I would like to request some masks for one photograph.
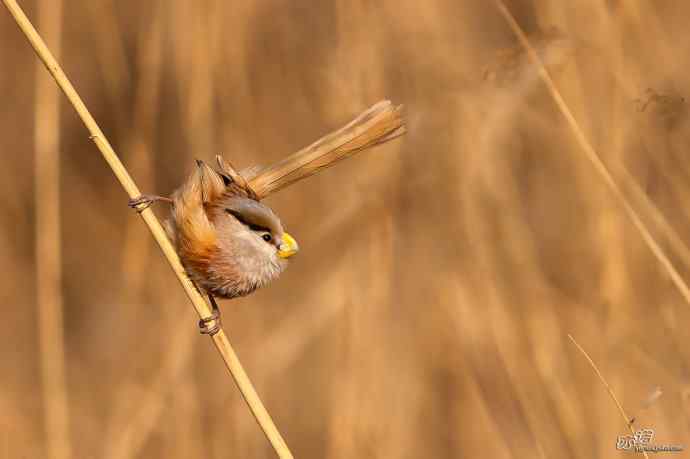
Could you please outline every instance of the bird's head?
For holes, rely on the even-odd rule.
[[[297,241],[285,231],[279,218],[268,206],[251,198],[229,178],[217,172],[203,162],[198,162],[198,169],[174,195],[173,219],[174,238],[182,261],[189,274],[200,287],[217,296],[228,298],[245,295],[275,279],[287,267],[287,260],[299,250]]]

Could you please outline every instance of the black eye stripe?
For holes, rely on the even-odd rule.
[[[225,209],[226,212],[234,217],[243,224],[247,226],[254,231],[263,231],[270,232],[270,229],[262,226],[253,224],[249,222],[238,212],[231,209]]]
[[[250,224],[248,224],[249,228],[254,231],[269,232],[270,234],[270,230],[267,228],[262,226]]]
[[[244,219],[240,213],[231,209],[225,209],[225,211],[229,214],[233,216],[241,222],[241,223],[246,224],[247,224]]]

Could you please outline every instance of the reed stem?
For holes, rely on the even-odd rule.
[[[690,289],[671,260],[660,245],[655,239],[646,225],[619,186],[611,173],[583,132],[574,116],[528,38],[510,11],[501,0],[494,0],[495,5],[508,24],[511,29],[527,52],[531,61],[538,69],[542,80],[561,113],[566,120],[575,137],[577,142],[603,181],[618,201],[626,214],[652,253],[671,280],[686,303],[690,306]]]
[[[23,11],[15,0],[3,0],[4,4],[31,45],[38,56],[68,99],[87,128],[92,139],[124,189],[131,198],[141,196],[140,191],[114,151],[112,147],[73,86],[52,54]],[[252,385],[223,330],[222,329],[212,337],[215,345],[254,416],[279,457],[292,459],[292,455]],[[186,274],[174,249],[158,219],[150,209],[146,209],[140,214],[170,265],[201,319],[211,317],[211,310]]]
[[[72,455],[70,436],[70,421],[65,362],[63,310],[60,200],[60,100],[58,91],[38,67],[35,81],[34,164],[34,191],[36,224],[35,239],[37,308],[42,396],[46,442],[46,457],[54,459],[69,459]],[[39,25],[55,48],[56,54],[60,53],[62,34],[62,0],[43,0],[38,3]]]
[[[342,160],[370,147],[376,146],[403,135],[405,131],[401,106],[394,106],[388,101],[381,101],[370,108],[341,129],[325,136],[308,147],[261,171],[249,180],[248,185],[260,199],[333,165]],[[139,197],[141,193],[78,94],[45,44],[15,0],[2,0],[5,5],[45,66],[51,74],[72,105],[90,133],[90,137],[131,199]],[[212,338],[215,345],[254,416],[278,456],[282,458],[293,458],[291,453],[257,394],[224,332],[221,328]],[[140,214],[153,236],[185,291],[200,318],[211,317],[211,309],[187,276],[174,249],[160,223],[150,209],[145,209]]]
[[[622,405],[616,396],[613,390],[604,377],[597,366],[587,352],[579,344],[572,335],[568,334],[568,337],[573,344],[583,355],[590,365],[613,401],[631,434],[634,435],[635,431],[631,420],[626,413]],[[646,451],[643,450],[642,453],[646,459],[649,457]]]

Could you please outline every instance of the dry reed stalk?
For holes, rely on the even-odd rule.
[[[154,159],[150,147],[155,135],[160,96],[160,85],[163,55],[162,45],[163,39],[163,20],[162,1],[159,0],[152,5],[154,10],[152,21],[148,22],[146,27],[142,27],[139,33],[137,58],[139,71],[135,89],[135,98],[131,128],[127,129],[128,135],[126,149],[129,153],[128,165],[133,175],[137,176],[145,189],[151,189],[155,181]],[[133,218],[126,223],[123,252],[122,265],[125,304],[137,304],[141,298],[147,277],[148,261],[152,246],[145,234],[139,231],[139,224]]]
[[[578,350],[583,354],[614,402],[624,421],[631,434],[634,435],[635,433],[631,420],[627,415],[624,409],[610,386],[605,379],[595,363],[584,349],[579,344],[572,335],[568,334],[568,337]],[[646,451],[643,450],[644,457],[648,459],[648,455]]]
[[[690,267],[690,250],[686,244],[667,219],[663,213],[642,188],[634,177],[621,165],[620,169],[629,187],[637,199],[643,206],[651,216],[666,237],[668,242],[686,265]]]
[[[530,56],[532,62],[539,70],[540,75],[548,90],[572,131],[578,143],[604,182],[619,202],[635,227],[642,237],[645,243],[667,273],[687,304],[690,305],[690,290],[669,258],[650,232],[614,179],[610,172],[588,140],[540,59],[520,26],[505,5],[502,0],[494,0],[496,6]]]
[[[35,116],[34,127],[35,157],[34,161],[35,211],[36,220],[35,233],[36,279],[38,326],[45,435],[46,439],[46,458],[66,459],[72,456],[70,436],[70,422],[65,363],[62,282],[60,199],[60,96],[57,89],[37,63],[35,83]],[[38,6],[40,27],[60,55],[62,32],[62,0],[41,0]]]
[[[514,457],[532,456],[545,457],[543,441],[550,438],[542,439],[534,429],[531,420],[534,403],[528,396],[528,391],[515,382],[515,371],[509,362],[511,355],[504,350],[506,346],[514,351],[520,345],[515,326],[516,319],[506,314],[503,305],[515,302],[501,288],[489,288],[473,301],[485,304],[484,320],[472,321],[470,325],[464,321],[458,321],[463,339],[467,341],[463,348],[463,357],[476,381],[478,392],[500,436]],[[474,251],[472,255],[477,273],[483,279],[500,278],[501,267],[497,261],[495,242],[487,243],[487,235],[493,234],[483,214],[480,200],[467,200],[462,202],[469,220],[475,222],[467,228],[467,236]],[[485,193],[504,193],[496,198],[509,202],[516,193],[502,187],[510,183],[509,175],[504,168],[491,168],[485,177],[476,177],[463,186],[480,188]],[[506,210],[506,218],[510,218],[510,236],[521,243],[510,242],[509,247],[529,247],[528,251],[533,253],[534,249],[523,224],[519,222],[516,206],[504,204],[501,208]],[[519,260],[527,266],[520,269],[535,270],[528,263],[535,255],[527,256],[522,254]],[[498,392],[493,394],[487,387],[498,387]],[[496,183],[501,183],[501,188],[492,185]]]
[[[171,347],[176,350],[166,361],[147,386],[147,396],[136,403],[136,412],[118,416],[111,424],[107,435],[105,459],[135,458],[147,439],[157,426],[157,421],[163,411],[163,402],[185,376],[183,371],[191,357],[191,342],[186,334],[175,337]],[[345,308],[344,301],[326,302],[316,299],[323,290],[331,294],[337,286],[334,280],[337,276],[331,274],[322,279],[320,283],[322,288],[313,292],[315,298],[308,297],[302,303],[307,304],[324,304],[315,310],[305,309],[292,314],[266,340],[264,336],[247,345],[249,349],[260,350],[261,356],[267,356],[276,363],[268,368],[263,378],[270,381],[285,371],[295,362],[302,352]],[[331,238],[337,229],[350,228],[347,224],[360,215],[363,206],[352,201],[322,223],[315,239],[325,241],[327,237]],[[369,201],[363,207],[372,207]],[[130,400],[131,396],[125,396],[123,400]]]
[[[157,429],[158,422],[164,411],[164,402],[177,387],[188,377],[184,370],[191,358],[191,342],[187,333],[175,337],[173,348],[177,350],[168,357],[157,374],[147,386],[147,395],[136,402],[136,411],[120,417],[113,422],[114,427],[108,428],[110,432],[103,457],[107,459],[123,459],[137,457],[149,436]],[[308,309],[292,315],[267,339],[246,346],[260,352],[261,356],[269,358],[276,363],[268,368],[264,378],[269,381],[273,380],[295,362],[307,345],[315,340],[323,331],[344,309],[345,305],[343,301],[330,301],[315,310]],[[321,282],[327,287],[331,285],[334,276],[330,276]],[[305,304],[314,304],[314,300],[307,298]],[[187,384],[194,384],[190,379]]]
[[[169,402],[171,406],[166,407],[166,413],[180,413],[184,415],[175,415],[173,421],[168,423],[166,435],[175,441],[165,443],[161,457],[172,459],[185,459],[197,457],[214,457],[211,441],[201,452],[196,439],[204,436],[204,417],[205,413],[199,391],[197,378],[190,372],[185,372],[179,384],[179,388]],[[244,416],[240,418],[249,425],[249,435],[251,435],[255,427],[250,419]],[[142,454],[135,454],[133,458],[142,457]]]
[[[209,24],[205,17],[196,17],[206,9],[188,5],[169,11],[174,14],[173,30],[188,27],[189,34],[197,44],[181,44],[185,50],[175,55],[175,79],[178,84],[178,91],[182,96],[182,105],[187,107],[185,123],[190,155],[207,150],[214,135],[212,127],[213,116],[214,86],[210,71],[218,54],[213,43],[208,44],[207,36],[214,36],[213,30],[220,28]],[[192,342],[184,340],[184,350],[178,352],[178,345],[173,346],[175,356],[169,356],[175,361],[174,372],[169,369],[170,365],[164,364],[147,385],[148,389],[143,397],[130,407],[128,415],[115,420],[110,429],[113,434],[106,448],[106,457],[112,459],[137,457],[152,433],[156,431],[159,419],[165,411],[165,401],[173,389],[178,388],[187,378],[184,371],[191,357],[189,350]],[[167,17],[161,9],[162,1],[155,5],[154,24],[140,35],[140,66],[149,70],[143,73],[138,84],[140,98],[136,101],[134,127],[132,136],[138,140],[133,145],[140,148],[140,154],[132,155],[132,161],[144,166],[141,170],[151,175],[155,172],[140,155],[151,155],[144,140],[153,138],[152,108],[158,107],[159,76],[162,66],[162,26]],[[128,235],[125,250],[129,255],[123,258],[123,267],[135,273],[145,268],[143,252],[149,247],[132,226],[132,232]],[[141,292],[144,276],[140,274],[126,273],[126,284],[135,292]],[[218,22],[221,15],[209,13]],[[137,298],[137,294],[127,293],[133,301]]]
[[[83,6],[89,18],[85,21],[89,24],[97,51],[96,56],[109,100],[111,106],[115,108],[120,107],[122,99],[131,84],[132,76],[128,65],[122,29],[117,22],[115,0],[87,1]],[[127,114],[118,109],[114,117],[118,127],[125,127],[128,119]]]
[[[598,203],[592,202],[597,207],[599,232],[598,243],[601,253],[607,255],[603,258],[602,281],[602,287],[609,309],[621,304],[629,304],[632,292],[629,286],[625,264],[619,261],[625,258],[626,250],[625,238],[617,236],[625,231],[625,227],[628,223],[625,216],[607,203],[598,198]],[[616,162],[621,163],[626,149],[626,139],[629,132],[626,105],[627,101],[624,91],[612,91],[611,114],[607,124],[610,128],[606,140],[606,149],[609,153],[609,158],[615,158]],[[625,75],[625,54],[622,41],[618,39],[610,39],[609,44],[610,53],[608,58],[612,75]],[[602,26],[606,29],[614,31],[614,37],[626,36],[620,32],[618,23],[609,15],[605,14],[607,4],[599,4],[601,17],[606,19]]]
[[[165,401],[184,378],[185,370],[192,355],[192,335],[188,333],[177,331],[172,336],[171,346],[174,352],[169,352],[153,380],[146,384],[146,396],[132,403],[128,408],[137,407],[135,412],[128,411],[119,415],[111,423],[105,443],[105,450],[102,456],[106,459],[123,459],[137,457],[144,446],[151,433],[157,429],[160,416],[165,409]],[[129,389],[123,399],[132,401],[135,390]],[[132,387],[142,386],[137,384]]]
[[[185,132],[190,159],[194,159],[201,152],[213,152],[216,140],[214,130],[216,95],[218,81],[213,76],[213,69],[220,66],[217,62],[225,46],[222,33],[224,16],[215,11],[218,7],[210,2],[203,8],[196,7],[191,3],[187,5],[181,5],[173,10],[172,27],[178,30],[185,27],[189,32],[191,39],[178,42],[174,56],[174,65],[178,91],[181,96],[181,110],[184,116]]]
[[[520,276],[529,284],[533,284],[529,303],[520,308],[520,314],[506,313],[505,305],[515,300],[498,293],[490,297],[488,312],[497,350],[502,356],[507,377],[524,411],[527,428],[534,433],[538,455],[542,457],[548,457],[547,452],[571,449],[567,438],[579,430],[575,429],[559,429],[567,419],[564,407],[547,393],[555,394],[556,383],[548,366],[556,363],[544,359],[540,347],[544,345],[551,349],[557,346],[561,338],[558,321],[554,319],[550,323],[543,305],[554,302],[551,291],[539,286],[538,280],[541,273],[538,254],[538,248],[528,225],[518,209],[519,184],[511,170],[504,163],[491,169],[493,183],[501,183],[500,191],[494,191],[504,210],[503,218],[510,230],[510,235],[505,236],[510,241],[504,250],[515,260],[520,260]],[[486,257],[491,272],[500,272],[502,268],[493,257]],[[511,357],[515,351],[524,356],[519,362]],[[539,345],[533,341],[533,336],[539,336]],[[483,234],[488,234],[489,228],[484,228]],[[484,242],[484,248],[492,245]],[[477,229],[482,234],[481,224]]]
[[[581,436],[585,427],[577,418],[568,402],[569,379],[553,372],[554,361],[545,358],[544,348],[553,349],[560,340],[560,326],[554,314],[542,305],[551,303],[552,291],[538,286],[543,267],[539,263],[539,250],[533,232],[525,216],[519,183],[511,162],[499,161],[485,162],[485,170],[472,171],[471,161],[462,162],[462,172],[471,177],[456,181],[466,186],[455,191],[460,196],[476,195],[478,190],[500,203],[502,225],[510,229],[500,253],[514,260],[519,260],[521,283],[534,286],[535,294],[517,316],[507,311],[506,305],[514,306],[515,297],[506,298],[495,285],[487,289],[495,292],[483,302],[491,305],[486,311],[490,318],[484,320],[495,329],[503,324],[504,330],[496,331],[495,345],[506,370],[481,369],[505,376],[512,390],[510,396],[517,401],[524,415],[519,426],[510,427],[501,422],[506,416],[500,413],[496,415],[496,403],[485,393],[479,396],[493,414],[494,428],[502,435],[511,432],[506,438],[508,449],[517,456],[513,447],[521,448],[517,437],[533,439],[538,456],[546,457],[553,451],[570,451],[580,447],[573,439]],[[523,76],[510,84],[506,89],[498,90],[492,85],[488,104],[489,110],[476,126],[467,126],[468,130],[476,134],[474,144],[464,147],[478,158],[488,158],[505,148],[508,131],[516,129],[513,120],[517,117],[537,132],[550,129],[545,118],[533,111],[517,111],[540,80],[536,71],[526,68],[521,71]],[[481,200],[468,198],[468,221],[474,221],[466,231],[476,254],[465,254],[486,272],[483,277],[496,275],[505,269],[505,262],[499,259],[491,228],[485,224],[486,217],[476,214],[482,207]],[[540,55],[552,54],[551,63],[563,62],[566,54],[554,53],[555,44],[548,40],[541,44]],[[517,366],[513,357],[516,353],[522,356]],[[477,371],[476,378],[481,386],[482,375]],[[505,342],[511,342],[506,348],[501,345]],[[522,63],[521,67],[528,67],[529,63]],[[468,335],[462,329],[459,334]],[[477,207],[470,212],[469,207]]]
[[[288,185],[328,167],[332,164],[368,147],[377,145],[402,135],[404,131],[400,107],[394,107],[386,100],[375,105],[345,127],[258,174],[250,183],[258,197],[262,198]],[[33,26],[15,0],[2,0],[35,51],[71,103],[90,133],[92,139],[124,189],[131,198],[141,196],[140,191],[120,161],[107,139],[57,62]],[[222,328],[211,337],[253,414],[278,456],[282,458],[292,458],[292,455],[258,396]],[[173,247],[151,209],[146,209],[140,213],[201,319],[211,317],[211,309],[187,276]]]
[[[36,53],[67,97],[91,134],[91,138],[99,149],[124,189],[132,199],[142,194],[115,153],[112,147],[59,65],[31,23],[15,0],[3,0],[4,4],[34,49]],[[252,385],[222,328],[212,339],[254,416],[279,457],[286,458],[293,457]],[[197,312],[200,318],[209,318],[212,314],[211,309],[187,276],[172,245],[159,221],[149,208],[140,213]]]

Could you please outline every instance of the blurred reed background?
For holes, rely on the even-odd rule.
[[[656,429],[655,443],[688,444],[690,420],[690,309],[579,147],[515,37],[492,3],[479,0],[285,2],[63,0],[62,23],[54,1],[21,1],[54,51],[60,44],[63,67],[144,191],[168,194],[194,166],[193,158],[211,160],[219,151],[240,167],[271,163],[319,138],[383,97],[406,105],[409,133],[401,140],[363,154],[268,199],[303,249],[279,282],[249,297],[222,304],[224,324],[248,372],[296,458],[624,457],[614,443],[628,429],[586,360],[568,340],[568,332],[589,352],[638,426]],[[62,96],[60,110],[53,110],[47,71],[36,72],[36,58],[5,10],[0,13],[0,121],[3,178],[0,182],[0,295],[4,306],[0,329],[0,458],[270,458],[273,454],[208,340],[199,337],[192,308],[79,121]],[[690,179],[687,71],[690,67],[689,4],[672,0],[548,1],[515,0],[507,3],[539,52],[585,133],[683,277],[690,280]],[[659,388],[664,394],[650,406],[644,401]],[[64,377],[59,361],[64,335]],[[166,331],[165,343],[152,330]],[[34,136],[48,128],[51,137]]]

